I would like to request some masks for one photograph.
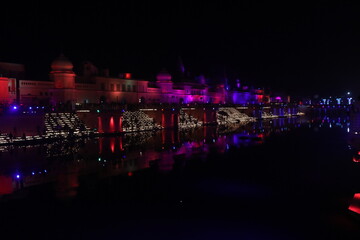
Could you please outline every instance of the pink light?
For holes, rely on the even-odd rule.
[[[281,98],[282,97],[278,96],[274,98],[277,100],[281,100]]]
[[[115,130],[114,117],[111,117],[110,120],[109,124],[110,126],[110,132],[115,132]]]
[[[110,141],[110,148],[112,153],[116,152],[115,151],[115,138],[111,138]]]
[[[354,194],[354,196],[352,202],[349,207],[348,209],[351,211],[356,212],[354,213],[360,214],[360,193],[358,193]]]

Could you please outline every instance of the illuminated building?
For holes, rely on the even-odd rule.
[[[190,81],[184,82],[174,82],[171,75],[165,70],[161,71],[156,77],[156,82],[145,80],[133,79],[131,73],[126,73],[117,78],[110,77],[108,71],[102,76],[99,76],[96,67],[90,63],[86,63],[84,72],[82,76],[77,76],[73,69],[73,64],[63,55],[61,55],[52,62],[48,81],[22,80],[17,77],[5,76],[0,78],[0,103],[10,104],[18,102],[27,105],[48,105],[67,104],[73,107],[77,104],[90,103],[127,103],[131,104],[142,103],[215,103],[253,104],[264,102],[264,92],[260,89],[253,90],[246,87],[241,87],[238,80],[235,88],[224,87],[224,84],[219,84],[215,86],[209,86],[203,77],[199,82]]]

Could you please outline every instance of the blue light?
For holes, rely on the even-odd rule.
[[[32,175],[35,175],[34,171],[33,173],[32,171]]]
[[[16,178],[19,179],[20,177],[19,173],[18,175],[17,173]]]
[[[44,170],[45,173],[47,173],[47,170]]]
[[[13,109],[16,110],[17,110],[17,106],[13,106]]]
[[[33,107],[29,107],[30,111],[32,108]]]

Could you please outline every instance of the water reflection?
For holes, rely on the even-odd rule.
[[[115,137],[103,137],[96,139],[79,139],[69,142],[56,142],[51,144],[19,147],[15,146],[9,146],[1,148],[0,175],[0,195],[16,195],[21,190],[32,186],[50,183],[55,197],[66,198],[76,196],[80,183],[78,177],[93,174],[99,179],[116,175],[132,177],[136,171],[152,167],[158,171],[171,171],[175,166],[180,168],[186,165],[189,159],[196,159],[205,161],[209,155],[214,152],[221,154],[236,148],[255,146],[263,143],[269,135],[285,133],[297,127],[326,128],[340,127],[344,129],[349,126],[347,118],[330,119],[326,117],[319,119],[293,118],[282,118],[256,122],[243,125],[236,125],[216,127],[210,126],[182,131],[165,130],[156,132],[133,133]]]

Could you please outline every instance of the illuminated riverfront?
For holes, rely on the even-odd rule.
[[[0,226],[2,239],[112,239],[201,240],[274,239],[279,240],[360,239],[360,61],[359,6],[352,2],[314,1],[310,3],[290,1],[187,1],[101,1],[24,1],[3,1],[1,5],[0,45]]]

